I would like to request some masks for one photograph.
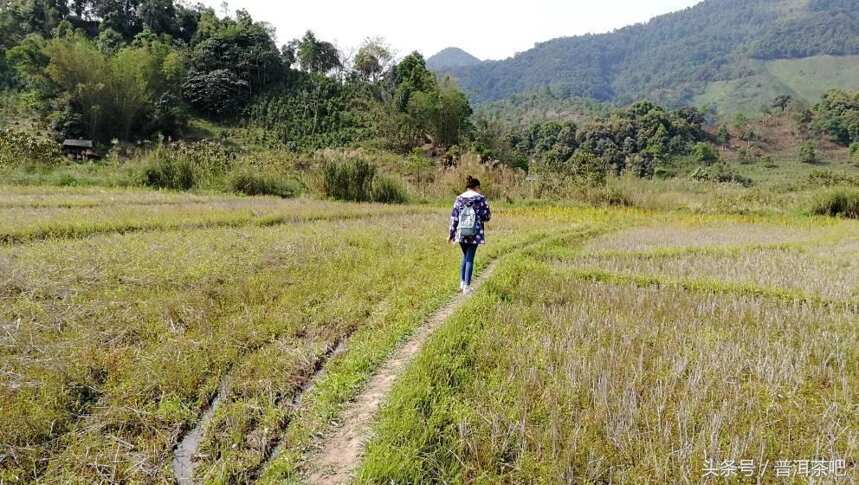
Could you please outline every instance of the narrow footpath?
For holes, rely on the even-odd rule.
[[[344,411],[341,419],[342,425],[324,439],[321,450],[312,457],[306,466],[308,483],[329,485],[349,483],[361,461],[364,448],[371,436],[372,425],[377,412],[391,391],[395,382],[405,370],[433,332],[437,329],[460,307],[467,302],[471,295],[460,294],[438,310],[381,366],[378,371],[368,382],[366,387]],[[494,261],[484,269],[473,283],[474,290],[478,289],[483,283],[489,279],[498,261]]]

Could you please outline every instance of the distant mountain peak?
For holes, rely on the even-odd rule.
[[[433,70],[443,70],[452,68],[472,66],[482,63],[480,59],[461,49],[456,47],[449,47],[439,52],[431,57],[427,60],[427,66]]]

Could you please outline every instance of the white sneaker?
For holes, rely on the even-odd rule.
[[[466,285],[466,287],[465,285],[462,291],[463,293],[464,294],[468,295],[474,292],[473,288],[470,286]]]
[[[459,287],[460,291],[462,291],[466,288],[467,284],[466,286],[465,282],[461,281]]]

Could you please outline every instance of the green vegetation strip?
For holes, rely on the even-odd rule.
[[[639,251],[620,251],[612,250],[604,251],[600,250],[591,252],[585,255],[603,258],[618,258],[651,259],[672,258],[678,256],[689,255],[733,256],[746,252],[760,250],[789,251],[801,251],[814,244],[819,244],[821,240],[806,242],[764,244],[730,245],[716,246],[661,248]]]
[[[634,275],[610,272],[597,269],[581,269],[565,267],[557,269],[560,274],[568,275],[580,280],[620,285],[631,285],[643,288],[647,287],[680,289],[689,291],[763,298],[767,298],[789,302],[794,302],[816,306],[834,307],[843,308],[854,312],[859,311],[859,301],[851,300],[838,300],[823,298],[817,295],[799,291],[779,288],[764,287],[752,284],[734,283],[710,279],[677,279],[648,275]]]
[[[429,212],[428,209],[409,206],[369,206],[345,212],[341,212],[325,209],[292,213],[279,213],[264,215],[256,215],[253,210],[223,211],[208,214],[204,211],[190,214],[173,214],[167,213],[162,217],[139,218],[132,216],[125,220],[110,219],[99,221],[75,220],[75,213],[70,213],[67,220],[21,229],[11,228],[0,233],[0,245],[11,245],[51,239],[78,239],[106,233],[128,233],[153,231],[185,230],[252,226],[265,227],[293,223],[333,220],[346,220],[391,215],[415,215]]]
[[[565,268],[560,270],[561,274],[569,275],[577,279],[601,283],[633,285],[640,287],[673,288],[691,291],[732,294],[754,297],[762,297],[794,302],[800,302],[817,305],[847,305],[855,308],[856,302],[842,302],[823,299],[817,296],[801,292],[776,288],[769,288],[748,284],[729,283],[723,281],[704,279],[674,279],[643,275],[633,275],[614,273],[596,269],[573,269]]]
[[[58,200],[0,201],[0,212],[4,209],[69,209],[84,208],[115,207],[119,206],[132,207],[163,206],[175,206],[197,204],[208,204],[214,202],[213,200],[200,199],[178,200],[147,200],[143,199],[137,200],[111,200],[82,199],[78,200]]]

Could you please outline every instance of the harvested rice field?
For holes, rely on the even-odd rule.
[[[724,482],[773,483],[808,481],[815,465],[819,481],[851,483],[859,478],[859,223],[831,218],[698,215],[613,208],[495,206],[487,243],[478,253],[478,273],[493,265],[477,292],[455,300],[460,251],[445,244],[449,208],[425,205],[387,205],[185,194],[137,190],[0,187],[0,483],[305,483],[312,477],[345,476],[358,483],[675,483]],[[429,320],[439,323],[394,371],[360,435],[360,452],[336,462],[346,470],[318,469],[318,457],[348,422],[374,378]]]

